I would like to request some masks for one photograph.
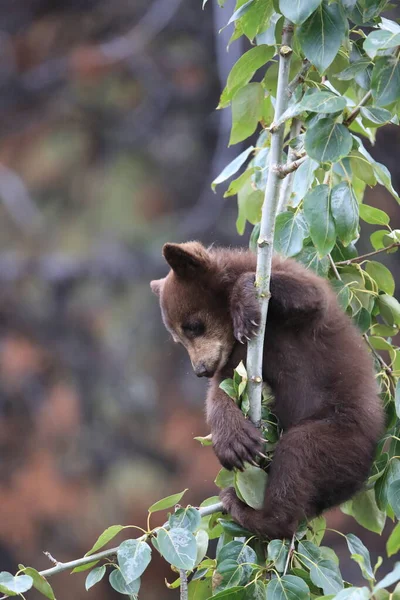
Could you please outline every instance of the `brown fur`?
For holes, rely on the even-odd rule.
[[[271,293],[263,359],[263,377],[275,394],[275,412],[284,431],[274,454],[263,509],[256,512],[237,498],[233,487],[223,491],[221,497],[225,507],[243,527],[271,538],[291,537],[302,517],[310,518],[348,499],[361,488],[368,475],[377,442],[383,430],[383,411],[378,397],[371,360],[360,334],[340,308],[328,283],[292,260],[274,257],[271,280]],[[255,323],[259,323],[259,310],[254,288],[255,256],[251,252],[217,248],[207,250],[196,241],[183,244],[165,244],[164,255],[172,269],[166,278],[152,283],[152,288],[159,296],[164,323],[174,338],[187,348],[196,374],[211,377],[207,401],[207,419],[211,428],[214,449],[222,465],[228,469],[242,468],[245,462],[254,460],[262,447],[258,431],[233,402],[219,387],[220,381],[232,376],[233,370],[246,356],[246,346],[236,341],[254,335]]]

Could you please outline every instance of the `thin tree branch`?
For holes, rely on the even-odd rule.
[[[289,146],[286,165],[282,165],[279,174],[282,178],[283,171],[285,179],[281,188],[278,209],[278,213],[279,213],[286,209],[292,191],[294,175],[293,174],[306,158],[300,158],[300,162],[293,148]],[[290,140],[294,139],[300,134],[301,128],[301,121],[294,117],[292,120],[290,132]]]
[[[277,173],[279,178],[282,179],[286,178],[289,175],[293,173],[304,163],[308,156],[305,155],[298,159],[288,162],[284,165],[276,165],[275,170]],[[281,197],[285,190],[285,186],[282,186]],[[290,181],[290,176],[286,179]],[[279,206],[281,206],[281,202],[280,200]],[[287,189],[286,192],[287,194]]]
[[[353,110],[348,117],[343,123],[347,127],[351,125],[351,124],[357,117],[359,113],[361,108],[366,104],[372,95],[372,91],[370,89],[361,100],[359,103]]]
[[[96,561],[116,555],[119,547],[119,546],[83,557],[78,559],[63,563],[58,561],[47,552],[45,552],[47,557],[57,564],[53,567],[40,571],[40,575],[47,578],[65,571],[71,570],[77,567],[89,564]],[[207,516],[223,510],[223,504],[219,502],[206,507],[200,507],[198,510],[201,517]],[[138,541],[145,540],[151,535],[147,533],[138,538]],[[6,595],[1,597],[0,600],[4,600],[10,597]],[[161,528],[156,528],[152,533],[156,532]]]
[[[179,571],[180,575],[180,600],[188,600],[188,585],[187,574],[185,570],[181,570]]]
[[[297,87],[298,85],[303,83],[306,75],[311,66],[310,60],[309,62],[307,58],[303,61],[303,65],[301,69],[293,79],[288,85],[288,92],[289,98],[291,97],[294,91]]]
[[[256,426],[260,426],[261,420],[262,366],[264,338],[270,294],[270,285],[271,267],[275,221],[278,205],[281,180],[275,168],[280,162],[283,148],[284,136],[284,123],[271,134],[271,147],[269,155],[269,171],[262,211],[260,234],[257,244],[257,253],[256,286],[261,312],[261,318],[259,332],[257,336],[249,342],[247,356],[248,385],[250,408],[249,414],[251,419]],[[274,121],[278,120],[287,107],[289,98],[288,87],[289,74],[292,51],[291,44],[294,29],[293,24],[285,18],[282,34],[282,43],[279,54],[279,66]]]
[[[286,575],[290,562],[290,560],[293,554],[295,548],[295,544],[296,534],[293,534],[288,552],[287,560],[286,561],[284,570],[283,575]]]
[[[400,247],[400,242],[395,242],[387,247],[373,251],[369,253],[364,254],[354,258],[342,261],[336,263],[336,265],[341,266],[347,266],[353,263],[357,263],[369,258],[369,257],[374,256],[380,253],[388,251],[394,248]]]

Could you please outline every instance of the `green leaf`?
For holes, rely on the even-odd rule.
[[[260,83],[250,83],[238,90],[232,100],[232,126],[229,145],[235,144],[245,139],[254,133],[258,123],[262,116],[264,93],[263,89]]]
[[[388,464],[382,477],[376,482],[375,487],[375,494],[376,500],[378,505],[381,510],[386,510],[388,502],[388,495],[389,489],[392,483],[400,478],[400,459],[392,459]]]
[[[373,278],[377,285],[379,289],[383,291],[392,296],[394,294],[395,286],[395,282],[393,277],[389,269],[382,264],[378,262],[374,261],[368,261],[365,268],[366,272]]]
[[[350,587],[345,589],[344,589],[336,595],[335,595],[333,600],[369,600],[370,596],[370,592],[367,587],[358,588],[354,587]]]
[[[363,575],[367,580],[374,581],[375,579],[373,571],[371,564],[370,555],[368,550],[363,543],[358,537],[353,534],[348,534],[346,537],[347,544],[350,552],[353,555],[358,555],[362,560],[356,560],[359,564],[362,571]]]
[[[338,592],[343,589],[343,580],[341,574],[337,565],[329,560],[322,560],[317,564],[313,564],[310,569],[310,577],[314,585],[323,589],[324,594],[333,594]]]
[[[289,551],[289,545],[287,541],[275,539],[270,541],[268,545],[268,559],[274,562],[275,569],[279,572],[283,572],[285,568],[286,563]]]
[[[372,592],[373,596],[378,590],[386,588],[392,585],[400,580],[400,562],[397,562],[393,570],[387,575],[373,588]]]
[[[400,66],[398,58],[390,56],[384,56],[377,59],[372,73],[371,84],[371,88],[373,97],[377,106],[386,106],[394,102],[400,98]]]
[[[317,564],[323,560],[320,548],[313,543],[307,540],[299,542],[297,552],[299,559],[309,570],[312,566]]]
[[[220,383],[219,388],[223,390],[228,396],[234,400],[238,399],[237,398],[237,393],[235,388],[233,379],[225,379]]]
[[[203,580],[193,580],[189,583],[188,588],[188,600],[207,600],[211,597],[212,593],[212,582],[211,577]]]
[[[389,537],[386,545],[388,557],[392,556],[400,551],[400,521],[395,527],[391,533]]]
[[[393,33],[388,31],[382,30],[376,30],[371,32],[364,41],[363,48],[370,58],[374,59],[378,51],[393,48],[400,45],[400,33]]]
[[[308,269],[310,269],[322,277],[326,277],[328,273],[330,268],[330,264],[329,260],[326,256],[321,259],[320,258],[318,251],[314,246],[308,246],[303,248],[301,252],[297,254],[295,258]]]
[[[99,550],[112,540],[118,533],[124,529],[124,526],[119,525],[115,525],[107,528],[99,537],[92,548],[84,556],[89,556]]]
[[[187,507],[185,508],[180,508],[171,515],[168,520],[170,528],[180,528],[187,529],[192,532],[195,532],[198,528],[200,526],[201,518],[200,514],[198,510],[192,507]]]
[[[236,586],[231,588],[224,590],[216,594],[209,598],[209,600],[241,600],[244,598],[246,589],[242,586]]]
[[[323,118],[310,125],[305,136],[305,148],[308,155],[312,158],[319,162],[336,162],[340,159],[348,155],[352,147],[352,137],[349,131],[344,125],[336,123],[334,119],[330,118]]]
[[[346,31],[346,22],[337,4],[330,4],[324,0],[314,13],[310,16],[306,22],[301,25],[297,32],[298,39],[301,47],[305,55],[312,64],[322,73],[326,70],[333,61],[337,54]],[[303,4],[310,4],[307,1]]]
[[[29,567],[23,568],[23,573],[28,576],[32,578],[33,582],[33,587],[39,591],[43,595],[50,600],[55,600],[54,593],[51,586],[48,582],[46,578],[33,568]]]
[[[206,446],[212,446],[212,438],[210,433],[208,436],[195,436],[193,439],[200,442],[200,443],[203,447]]]
[[[363,73],[366,69],[372,62],[366,57],[362,57],[361,59],[354,62],[347,67],[342,71],[335,76],[340,80],[348,81],[354,79],[359,73]]]
[[[360,216],[362,220],[370,224],[383,225],[388,225],[390,220],[389,216],[385,212],[380,209],[363,204],[360,204],[359,209]]]
[[[359,210],[359,205],[349,182],[344,181],[333,187],[331,194],[331,209],[336,228],[336,234],[345,246],[354,240],[358,238]]]
[[[347,285],[344,285],[343,281],[335,280],[331,280],[330,283],[334,290],[337,295],[338,301],[341,307],[345,312],[350,302],[350,291]]]
[[[392,482],[389,486],[387,494],[388,501],[397,519],[400,519],[400,479]]]
[[[85,582],[85,587],[86,591],[87,591],[96,584],[101,581],[101,580],[104,576],[106,572],[106,567],[103,565],[101,566],[93,569],[88,575]]]
[[[151,560],[151,547],[143,540],[130,539],[123,542],[119,547],[117,553],[118,562],[122,574],[125,580],[128,584],[140,577],[147,567]]]
[[[370,312],[365,308],[363,307],[353,316],[353,320],[355,324],[360,330],[363,334],[367,332],[371,325],[371,317]]]
[[[228,22],[228,25],[245,15],[247,11],[248,11],[255,0],[249,0],[243,4],[235,11],[234,12]]]
[[[291,257],[299,253],[303,246],[304,239],[307,237],[307,225],[302,214],[298,212],[287,211],[279,214],[276,219],[275,226],[274,247],[275,251],[285,256]]]
[[[254,151],[254,146],[251,146],[245,150],[238,156],[228,164],[212,183],[211,186],[214,191],[217,185],[225,181],[235,174],[245,162],[250,154]]]
[[[132,596],[138,593],[140,586],[140,579],[134,581],[128,584],[125,580],[120,570],[117,568],[112,570],[109,577],[109,581],[112,588],[118,592],[122,594]]]
[[[384,236],[386,236],[388,232],[387,230],[377,230],[371,234],[370,239],[372,245],[375,251],[376,250],[381,249],[385,247],[384,240]]]
[[[185,529],[179,528],[175,528],[170,530],[160,529],[157,534],[157,540],[159,549],[162,555],[167,561],[178,569],[191,570],[195,565],[197,550],[196,540],[192,533]]]
[[[225,468],[221,468],[215,480],[215,484],[221,489],[226,489],[224,488],[230,487],[234,485],[234,481],[235,475],[233,471],[229,471]]]
[[[331,92],[308,90],[302,99],[297,103],[289,107],[275,123],[275,127],[289,119],[301,114],[306,111],[325,114],[341,112],[346,106],[346,99]]]
[[[246,537],[254,535],[250,531],[243,528],[239,525],[233,521],[229,521],[225,519],[218,519],[218,520],[222,527],[225,533],[233,537]]]
[[[71,574],[77,573],[84,572],[91,569],[99,563],[99,560],[95,560],[95,561],[88,563],[84,564],[74,568],[71,572]]]
[[[178,504],[187,490],[186,488],[182,492],[168,496],[160,500],[149,507],[148,512],[152,513],[170,508]]]
[[[255,580],[250,584],[246,586],[246,593],[245,600],[266,600],[266,586],[263,581]]]
[[[237,91],[248,83],[252,78],[257,70],[273,58],[276,49],[263,44],[250,49],[241,56],[232,68],[228,76],[227,84],[222,93],[219,105],[219,108],[226,107],[230,102]]]
[[[281,13],[288,19],[293,22],[297,25],[300,25],[309,18],[312,13],[318,8],[322,0],[279,0],[279,8]]]
[[[320,257],[327,255],[332,249],[335,243],[336,236],[334,220],[331,213],[330,192],[329,185],[321,184],[312,189],[304,198],[304,215],[309,226],[310,234],[312,240],[319,253]]]
[[[325,534],[326,528],[326,519],[321,515],[311,520],[308,524],[308,528],[306,534],[307,540],[312,542],[319,546]]]
[[[234,560],[229,559],[221,562],[217,565],[216,573],[218,574],[218,585],[216,588],[216,592],[234,587],[245,584],[246,580],[244,573],[243,567]]]
[[[251,465],[247,465],[243,471],[237,471],[235,474],[235,485],[246,504],[257,510],[261,509],[263,505],[266,485],[267,481],[267,474],[260,468]]]
[[[278,577],[271,580],[267,586],[266,600],[308,600],[310,596],[310,591],[306,583],[299,577],[292,575],[285,575],[282,577]]]
[[[385,524],[386,518],[386,514],[382,511],[380,511],[376,503],[374,489],[361,492],[354,496],[352,500],[342,504],[341,509],[345,514],[353,516],[358,523],[370,531],[377,533],[381,533]]]
[[[2,571],[0,574],[0,591],[4,594],[13,596],[16,595],[21,594],[27,591],[32,587],[33,583],[33,579],[29,576],[24,574],[24,575],[15,576],[8,572]]]
[[[397,382],[397,384],[395,390],[395,403],[396,413],[399,418],[400,418],[400,378]]]
[[[400,204],[400,197],[394,189],[392,185],[390,173],[386,166],[374,160],[372,156],[368,152],[363,145],[361,140],[355,136],[352,136],[358,145],[358,149],[361,154],[365,157],[372,167],[374,171],[377,181],[387,189],[396,200]]]
[[[378,127],[383,125],[389,122],[392,118],[391,112],[383,108],[371,107],[361,107],[360,112],[364,120],[365,125],[368,127]]]
[[[255,172],[255,171],[260,169],[256,167],[250,167],[245,170],[240,176],[232,181],[229,186],[227,191],[225,192],[223,197],[226,198],[237,194],[240,190]]]
[[[294,207],[297,207],[313,184],[315,177],[315,172],[319,166],[318,162],[311,159],[307,158],[296,171],[293,180],[293,190],[289,200],[289,204]]]
[[[383,294],[378,297],[377,303],[378,302],[380,313],[382,317],[388,325],[400,325],[400,305],[396,298],[386,294]]]
[[[203,560],[206,555],[208,549],[209,539],[207,532],[203,530],[199,530],[196,534],[195,537],[197,550],[196,554],[195,565],[196,566]]]

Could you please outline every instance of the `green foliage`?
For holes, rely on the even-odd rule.
[[[374,357],[379,384],[389,426],[379,446],[366,488],[342,505],[342,511],[366,529],[380,535],[388,519],[396,523],[386,545],[388,557],[400,552],[400,350],[392,341],[400,326],[400,305],[394,296],[395,284],[391,271],[379,262],[379,253],[395,252],[400,244],[400,231],[391,229],[389,215],[383,210],[364,203],[364,189],[380,184],[400,203],[387,168],[374,160],[364,147],[363,137],[373,143],[378,129],[389,123],[398,124],[400,108],[400,25],[380,15],[388,6],[385,0],[238,0],[228,23],[233,27],[232,41],[244,35],[254,44],[233,66],[219,103],[220,110],[231,106],[232,120],[230,144],[240,143],[260,129],[259,137],[226,166],[212,184],[213,189],[233,178],[224,196],[238,196],[237,232],[244,234],[247,222],[255,225],[250,240],[252,249],[257,247],[262,207],[268,176],[276,168],[291,184],[283,186],[275,226],[274,249],[284,256],[291,256],[330,281],[340,304],[363,333]],[[293,540],[260,540],[220,512],[205,515],[200,512],[218,501],[218,497],[208,498],[199,509],[177,507],[186,490],[154,503],[149,509],[149,514],[174,508],[163,527],[148,528],[140,538],[127,540],[111,551],[102,550],[125,527],[118,525],[107,528],[86,555],[94,560],[74,561],[75,571],[91,569],[86,579],[87,590],[100,581],[109,568],[109,584],[119,593],[137,599],[141,576],[153,558],[149,541],[175,572],[184,570],[189,575],[188,600],[290,600],[305,599],[365,600],[390,597],[386,589],[400,581],[400,562],[382,580],[379,575],[380,561],[374,567],[368,550],[360,539],[351,533],[345,536],[350,558],[358,564],[366,585],[356,588],[343,581],[337,555],[322,544],[326,527],[323,516],[301,524]],[[221,469],[215,481],[220,488],[234,487],[239,498],[253,508],[260,507],[268,479],[264,469],[272,458],[281,431],[271,410],[270,394],[264,389],[261,434],[265,441],[265,456],[239,473]],[[46,578],[33,569],[20,566],[18,574],[0,573],[0,592],[12,597],[33,587],[50,600],[55,596]],[[248,379],[245,366],[240,362],[233,375],[219,386],[248,415],[249,410]],[[291,55],[289,104],[287,110],[275,119],[277,87],[277,54]],[[269,165],[271,134],[282,126],[285,142],[280,165]],[[370,238],[372,255],[358,256],[356,244],[364,222],[376,227]],[[280,47],[283,18],[291,20],[294,28],[292,48]],[[209,541],[218,539],[216,557],[209,556]],[[287,162],[302,160],[288,173],[281,171]],[[209,436],[197,439],[206,446],[211,443]],[[175,589],[182,582],[180,577],[168,586]]]

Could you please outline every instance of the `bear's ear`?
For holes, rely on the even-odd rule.
[[[179,277],[188,279],[193,278],[207,271],[211,264],[210,256],[208,252],[200,242],[188,242],[187,243],[177,244],[168,243],[163,246],[163,254],[167,262],[173,270]]]
[[[160,296],[162,287],[164,282],[164,279],[161,279],[157,280],[153,280],[150,282],[150,286],[152,291],[155,295]]]

